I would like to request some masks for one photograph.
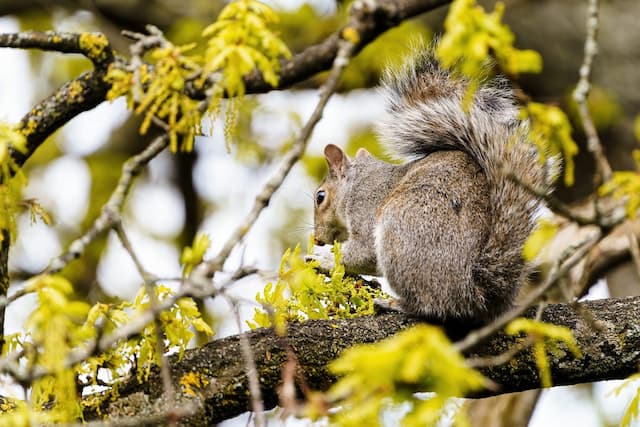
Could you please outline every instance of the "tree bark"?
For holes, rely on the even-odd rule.
[[[611,299],[588,302],[577,305],[565,304],[548,305],[542,317],[543,321],[570,327],[583,354],[582,358],[576,358],[569,351],[549,355],[554,386],[624,378],[638,371],[640,359],[640,297],[622,299]],[[335,380],[325,367],[345,349],[357,344],[379,341],[417,323],[417,319],[398,313],[393,313],[346,320],[312,321],[289,325],[286,337],[277,336],[272,329],[259,329],[247,333],[255,359],[266,409],[278,404],[277,389],[281,381],[282,369],[287,360],[287,349],[291,348],[297,357],[299,373],[310,387],[317,390],[326,390]],[[239,336],[231,336],[188,351],[181,360],[172,359],[171,366],[173,380],[177,390],[181,390],[180,380],[186,374],[193,372],[203,375],[209,383],[197,391],[201,406],[195,415],[181,421],[182,425],[211,425],[250,410],[250,400],[244,363],[240,347]],[[524,350],[512,358],[507,364],[481,369],[482,373],[499,385],[499,390],[485,390],[472,398],[540,388],[540,382],[534,358],[529,350]],[[120,390],[120,396],[107,411],[113,417],[128,413],[141,413],[140,402],[145,402],[144,411],[150,410],[149,402],[155,402],[153,411],[170,411],[162,402],[162,380],[155,370],[147,382],[138,385],[134,380]],[[513,346],[518,339],[499,332],[468,353],[467,357],[486,357],[503,353]],[[448,329],[449,336],[460,336],[460,330]],[[197,400],[183,393],[179,399]],[[534,316],[534,310],[529,310],[528,317]]]

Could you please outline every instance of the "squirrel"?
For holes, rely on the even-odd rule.
[[[519,117],[514,93],[505,78],[470,80],[442,67],[435,57],[433,49],[425,49],[411,56],[397,71],[387,70],[381,87],[388,103],[386,117],[376,126],[381,142],[391,154],[406,161],[400,165],[380,161],[363,148],[351,159],[337,145],[329,144],[324,150],[329,172],[315,193],[314,238],[318,246],[342,242],[342,260],[347,272],[356,274],[383,275],[399,298],[398,303],[404,312],[431,320],[487,323],[512,307],[521,283],[531,271],[522,256],[523,244],[535,227],[535,216],[541,203],[531,188],[548,192],[550,179],[534,145],[529,142],[529,122]],[[319,256],[321,268],[329,268]]]

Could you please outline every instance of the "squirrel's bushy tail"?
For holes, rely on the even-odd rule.
[[[442,68],[434,57],[432,48],[416,53],[401,69],[388,71],[383,86],[388,102],[388,115],[378,126],[378,132],[394,155],[406,158],[421,158],[434,151],[447,150],[461,150],[474,159],[485,173],[489,185],[492,226],[484,249],[478,256],[472,272],[476,284],[485,291],[486,313],[488,320],[510,308],[496,303],[513,301],[527,269],[522,256],[522,246],[535,225],[534,217],[540,201],[516,181],[519,179],[535,189],[546,189],[548,180],[544,165],[540,164],[535,147],[527,141],[529,129],[528,122],[519,119],[513,92],[505,79],[498,78],[477,83],[471,99],[468,90],[470,82]],[[507,173],[513,174],[517,179],[508,178]]]

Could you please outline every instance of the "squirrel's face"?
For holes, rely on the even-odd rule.
[[[342,191],[346,183],[346,173],[349,167],[349,160],[339,147],[329,144],[325,149],[325,155],[329,168],[329,172],[315,193],[314,198],[314,231],[315,243],[321,246],[325,244],[332,244],[336,241],[341,242],[347,239],[348,233],[344,218],[344,207],[342,201]]]
[[[325,244],[332,244],[336,241],[341,242],[347,239],[348,235],[346,227],[338,214],[339,196],[336,187],[328,176],[316,191],[314,198],[314,236],[315,244],[322,246]]]

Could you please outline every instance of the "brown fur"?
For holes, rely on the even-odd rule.
[[[547,188],[545,168],[539,162],[534,148],[528,141],[528,123],[519,120],[512,92],[500,79],[485,83],[479,82],[471,107],[464,109],[463,102],[469,82],[454,77],[439,66],[429,51],[414,56],[398,73],[388,73],[384,87],[389,102],[388,116],[378,127],[383,142],[392,153],[407,160],[403,165],[393,165],[379,160],[362,150],[351,160],[335,145],[327,145],[325,152],[329,166],[329,173],[318,190],[326,193],[325,199],[315,207],[315,230],[317,242],[331,244],[335,240],[343,242],[343,261],[348,271],[363,274],[383,274],[400,297],[403,308],[409,312],[434,319],[485,322],[494,318],[511,306],[524,276],[528,270],[521,256],[522,245],[534,227],[533,217],[539,204],[535,197],[503,174],[504,167],[535,188]]]

